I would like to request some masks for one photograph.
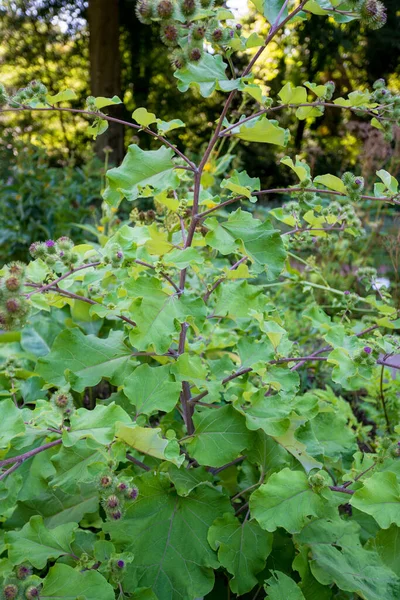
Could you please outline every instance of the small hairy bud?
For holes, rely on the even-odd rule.
[[[29,86],[33,93],[37,96],[42,96],[46,95],[48,91],[46,86],[41,82],[37,80],[34,80],[30,82]]]
[[[128,488],[127,484],[123,482],[122,482],[117,485],[117,491],[120,492],[126,492],[126,491]]]
[[[220,27],[216,27],[218,28],[213,29],[210,34],[210,41],[217,43],[221,42],[223,40],[224,34],[223,29]]]
[[[66,236],[61,236],[63,237],[58,238],[57,243],[56,241],[57,247],[61,250],[68,251],[72,249],[74,245],[74,244],[70,238]]]
[[[12,292],[18,291],[21,286],[22,282],[19,278],[15,276],[11,276],[5,280],[5,285],[8,290]]]
[[[325,96],[326,100],[328,100],[328,101],[332,99],[335,89],[335,84],[333,81],[329,81],[325,84],[327,89]]]
[[[174,23],[167,23],[161,31],[161,39],[165,45],[170,46],[176,46],[178,42],[179,36],[179,31],[177,27]]]
[[[118,507],[120,503],[120,502],[117,496],[116,495],[112,495],[108,497],[107,496],[105,503],[107,508],[109,509],[113,509]]]
[[[327,482],[323,475],[319,472],[309,476],[308,479],[309,483],[312,487],[317,492],[321,490],[325,487],[327,486]]]
[[[163,20],[172,18],[174,13],[174,6],[172,1],[170,0],[159,0],[159,1],[156,8],[156,12],[158,17]]]
[[[23,276],[25,272],[25,266],[23,263],[17,262],[12,262],[8,267],[8,269],[11,275],[18,276]]]
[[[180,10],[182,14],[186,17],[188,17],[193,16],[196,12],[197,8],[197,4],[196,0],[182,0],[180,3]]]
[[[56,252],[56,244],[54,240],[53,240],[50,239],[45,242],[45,245],[47,249],[48,254],[55,254]]]
[[[3,589],[3,595],[5,599],[6,600],[14,600],[17,598],[19,591],[18,586],[14,584],[7,584]]]
[[[199,41],[205,38],[206,33],[206,29],[207,28],[202,25],[195,25],[191,27],[190,33],[191,39],[198,41]]]
[[[39,598],[39,588],[35,586],[29,586],[25,591],[25,598],[28,600],[34,600],[38,598]]]
[[[198,62],[202,57],[202,53],[201,49],[197,47],[192,47],[194,48],[189,49],[188,54],[188,58],[190,62]]]
[[[136,500],[138,496],[139,492],[137,487],[135,486],[132,487],[132,488],[128,490],[127,497],[128,498],[132,500]]]
[[[122,512],[120,510],[116,510],[110,513],[110,518],[115,521],[120,520],[122,517]]]
[[[71,394],[61,391],[53,394],[51,398],[51,402],[53,403],[55,407],[61,410],[65,415],[70,414],[73,407],[73,399]]]
[[[31,567],[23,564],[18,566],[17,566],[15,570],[16,576],[19,580],[24,580],[32,575],[32,571]]]
[[[46,256],[47,252],[47,248],[45,244],[39,242],[35,242],[30,245],[29,251],[31,255],[34,259],[39,258],[43,258]]]
[[[386,84],[386,83],[385,79],[381,78],[377,80],[376,80],[373,85],[373,89],[375,90],[379,90],[380,89],[385,88]]]
[[[99,484],[101,488],[106,489],[112,487],[113,483],[113,478],[109,475],[104,475],[100,477]]]
[[[6,303],[6,310],[10,313],[15,314],[19,312],[21,308],[21,304],[20,303],[17,299],[13,298],[9,298]]]
[[[172,66],[176,69],[181,69],[185,67],[187,63],[187,59],[185,55],[181,50],[177,50],[172,54],[171,61]]]
[[[360,13],[361,19],[369,28],[374,29],[378,29],[382,27],[386,22],[387,18],[386,9],[383,3],[379,0],[366,0],[364,4],[362,5]]]
[[[123,569],[125,566],[125,562],[122,560],[118,560],[117,563],[116,562],[118,568]]]
[[[382,441],[382,448],[386,450],[390,448],[392,444],[390,438],[384,438]]]
[[[151,19],[155,16],[154,11],[154,7],[152,2],[148,0],[139,0],[136,5],[135,11],[138,19],[141,23],[146,24],[151,24]]]

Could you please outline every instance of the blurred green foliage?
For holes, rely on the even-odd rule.
[[[44,150],[31,145],[25,147],[14,146],[0,149],[0,262],[7,262],[12,259],[27,260],[29,246],[33,241],[47,239],[64,235],[73,235],[78,242],[84,239],[84,232],[74,224],[94,223],[99,218],[101,203],[100,193],[101,189],[101,177],[103,166],[98,159],[92,159],[81,166],[76,166],[72,160],[64,161],[63,168],[51,164]]]

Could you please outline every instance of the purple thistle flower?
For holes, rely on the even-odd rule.
[[[117,254],[117,258],[121,259],[123,257],[123,253],[120,251],[118,251]]]
[[[45,244],[48,248],[54,247],[55,246],[55,242],[52,240],[50,239],[46,241]]]
[[[123,567],[124,569],[125,564],[126,563],[122,560],[118,560],[117,562],[117,566],[122,569]]]
[[[370,355],[372,351],[371,347],[367,346],[365,347],[363,348],[365,349],[363,349],[365,353],[369,355],[369,353]]]
[[[344,295],[347,295],[345,296],[350,295],[350,291],[346,290],[345,292],[344,290]]]

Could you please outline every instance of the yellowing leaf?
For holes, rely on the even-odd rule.
[[[284,104],[302,104],[307,102],[307,93],[305,88],[301,86],[293,87],[290,81],[280,90],[278,94]]]
[[[346,188],[342,180],[335,176],[330,174],[318,176],[314,179],[314,183],[319,183],[323,185],[329,189],[340,192],[346,194]]]
[[[148,127],[151,123],[161,123],[161,120],[157,118],[155,114],[147,111],[147,109],[142,107],[136,109],[132,114],[132,118],[140,125],[144,127]]]
[[[185,459],[184,455],[179,455],[179,446],[176,440],[167,440],[161,437],[161,428],[149,428],[141,427],[135,424],[129,426],[122,423],[117,423],[116,428],[116,438],[124,442],[132,448],[143,454],[146,454],[155,458],[168,461],[180,466]]]
[[[275,145],[284,146],[288,143],[290,136],[289,130],[281,128],[276,121],[270,121],[263,115],[260,119],[247,122],[239,127],[239,131],[237,134],[235,129],[234,135],[237,137],[246,141],[275,144]]]

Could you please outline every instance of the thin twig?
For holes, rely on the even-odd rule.
[[[382,366],[380,376],[380,396],[385,419],[386,423],[386,426],[389,433],[391,432],[391,425],[387,409],[386,402],[384,394],[383,385],[383,378],[384,374],[385,364],[382,364]]]
[[[203,296],[203,300],[206,304],[213,291],[226,279],[226,276],[224,276],[217,280],[214,284]],[[247,260],[248,260],[248,256],[244,256],[228,269],[231,271],[236,270],[241,264]]]
[[[132,456],[132,455],[128,453],[127,452],[126,457],[129,461],[133,463],[137,466],[141,468],[146,471],[150,471],[152,469],[149,467],[141,461]]]
[[[246,460],[247,456],[241,456],[220,467],[216,468],[208,468],[209,472],[215,475],[227,469],[228,468]]]
[[[28,299],[35,294],[44,292],[48,290],[53,287],[58,285],[58,283],[76,273],[83,270],[88,268],[97,266],[101,264],[100,261],[92,263],[86,264],[71,270],[48,284],[42,286],[38,288],[26,295],[27,300]]]

